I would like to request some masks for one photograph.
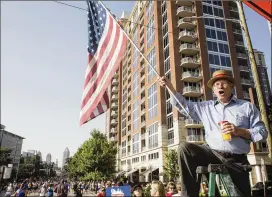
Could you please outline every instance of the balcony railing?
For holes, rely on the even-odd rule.
[[[198,46],[194,44],[185,43],[181,45],[180,46],[180,50],[185,49],[198,49]]]
[[[251,85],[251,81],[248,79],[241,78],[241,83],[244,84]]]
[[[186,125],[195,124],[202,125],[202,122],[200,121],[198,121],[190,119],[186,119],[185,122]]]
[[[201,77],[201,75],[197,72],[192,72],[186,71],[188,72],[183,72],[182,74],[182,78],[189,77]]]
[[[250,99],[249,93],[245,92],[243,92],[243,97],[246,99]]]
[[[242,30],[238,29],[233,29],[233,32],[238,34],[242,34]]]
[[[243,53],[237,53],[237,57],[240,58],[242,58],[247,59],[247,55]]]
[[[201,93],[201,89],[197,87],[192,87],[188,86],[190,87],[184,87],[183,89],[183,93],[188,92],[197,92]]]
[[[240,46],[244,46],[244,42],[240,41],[236,41],[235,44]]]
[[[193,11],[192,7],[182,6],[177,9],[177,13],[179,13],[183,11],[187,11],[192,12]]]
[[[186,137],[186,140],[189,142],[204,142],[205,141],[205,137],[202,135],[190,135]]]
[[[240,71],[247,71],[248,72],[249,71],[249,67],[247,66],[240,66]]]

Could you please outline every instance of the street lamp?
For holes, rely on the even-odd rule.
[[[242,2],[240,1],[236,1],[238,9],[240,20],[228,18],[224,18],[211,16],[206,16],[194,17],[196,16],[188,17],[183,17],[186,18],[194,19],[203,18],[210,18],[236,22],[240,24],[244,33],[245,38],[248,50],[249,58],[250,63],[256,90],[257,94],[257,97],[259,105],[261,118],[265,125],[266,129],[268,132],[267,143],[269,152],[268,156],[271,161],[271,132],[269,132],[269,125],[263,96],[260,82],[258,74],[256,62],[251,41],[246,22],[243,9]]]

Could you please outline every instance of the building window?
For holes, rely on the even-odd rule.
[[[220,56],[220,63],[221,61],[220,65],[223,66],[227,67],[231,67],[231,64],[230,57],[226,56]]]
[[[170,130],[168,130],[168,145],[174,144],[174,130],[172,129]]]
[[[132,163],[138,163],[139,161],[139,157],[134,157],[136,158],[132,158]]]
[[[227,36],[226,32],[216,30],[218,31],[216,31],[217,35],[217,38],[218,40],[227,41]]]
[[[205,31],[206,29],[206,36],[207,38],[216,39],[216,31],[213,29],[206,28]]]
[[[217,42],[216,44],[216,42],[208,41],[207,42],[208,46],[208,50],[211,51],[218,52]]]
[[[148,90],[148,118],[151,119],[155,117],[156,115],[157,117],[157,107],[158,109],[157,104],[157,83],[155,82]]]
[[[173,128],[173,114],[172,114],[168,116],[167,117],[167,128],[169,129]]]
[[[215,23],[217,28],[225,29],[225,22],[223,20],[219,19],[215,19]]]
[[[156,58],[155,45],[152,50],[151,50],[147,56],[148,61],[149,61],[152,66],[152,67],[156,69]],[[149,65],[148,67],[148,82],[150,82],[155,75],[156,77],[156,74],[154,70],[155,69],[152,69]]]
[[[219,52],[227,54],[229,54],[229,49],[227,44],[219,43],[218,42],[219,48]]]
[[[147,26],[147,49],[148,49],[154,44],[155,38],[154,19],[154,14],[148,23]]]
[[[133,54],[133,59],[132,62],[133,60],[132,66],[133,64],[133,68],[136,68],[138,64],[138,52],[134,47]],[[134,44],[135,42],[137,46],[138,42],[138,31],[136,26],[135,31],[133,37]]]
[[[124,141],[121,143],[122,147],[122,157],[125,157],[126,155],[126,141]]]
[[[133,82],[132,87],[133,85],[132,89],[133,87],[133,97],[136,98],[139,94],[139,72],[137,71],[136,70],[133,76]]]
[[[152,16],[154,8],[154,1],[148,1],[146,9],[146,14],[148,20],[151,16]]]
[[[149,149],[155,148],[158,147],[158,124],[157,122],[153,124],[148,127],[148,135],[149,142],[148,146],[149,144]]]
[[[133,104],[133,130],[135,131],[139,126],[139,100],[135,100],[137,101]]]
[[[132,136],[132,150],[133,154],[135,154],[139,153],[139,133],[136,133],[136,134]]]
[[[142,156],[141,157],[141,161],[146,161],[146,155]]]
[[[148,160],[154,160],[159,158],[159,153],[157,152],[155,153],[149,154],[148,156]]]

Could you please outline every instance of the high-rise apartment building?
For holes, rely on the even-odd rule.
[[[264,100],[265,104],[268,106],[270,106],[272,104],[271,95],[272,97],[270,86],[268,74],[267,70],[267,66],[266,65],[264,53],[255,49],[254,50],[254,54],[257,66],[257,70],[260,82],[261,87]]]
[[[51,164],[52,157],[50,153],[48,153],[46,157],[46,162],[47,164]]]
[[[236,84],[234,94],[241,99],[250,99],[248,89],[251,85],[248,58],[244,44],[237,6],[234,1],[189,1],[137,1],[127,21],[123,27],[160,76],[164,75],[168,77],[179,92],[189,101],[200,101],[214,99],[212,91],[206,85],[213,72],[220,69],[229,70],[235,78]],[[118,165],[119,175],[124,174],[134,181],[148,181],[155,179],[166,180],[163,168],[165,161],[165,155],[169,149],[176,149],[180,142],[190,142],[200,144],[205,143],[205,132],[202,122],[184,118],[178,111],[171,106],[169,93],[156,82],[157,78],[156,74],[129,41],[125,56],[118,72],[119,80],[112,84],[111,110],[113,114],[109,120],[110,124],[110,132],[119,145],[118,158]],[[204,18],[192,19],[192,16],[204,16]],[[233,19],[232,21],[220,19],[225,18]]]
[[[62,167],[64,167],[65,164],[67,159],[70,157],[70,152],[68,148],[67,146],[63,153]]]

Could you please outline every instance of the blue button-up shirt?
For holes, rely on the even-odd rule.
[[[247,154],[250,150],[250,141],[256,142],[267,139],[267,132],[264,124],[260,119],[260,115],[258,109],[252,104],[250,102],[238,99],[234,95],[229,103],[225,105],[218,101],[213,101],[213,100],[201,102],[190,102],[185,99],[180,93],[175,93],[175,96],[183,106],[186,111],[187,111],[193,120],[202,121],[205,129],[205,135],[206,141],[211,148],[216,150],[223,151],[231,152],[237,154]],[[237,127],[241,128],[248,129],[251,135],[251,141],[241,137],[232,136],[232,141],[224,141],[222,137],[222,132],[220,127],[218,124],[222,119],[234,124]],[[171,97],[171,103],[185,116],[187,116],[186,113],[178,103],[175,98]]]

